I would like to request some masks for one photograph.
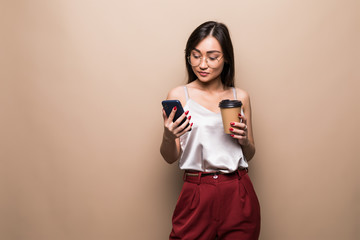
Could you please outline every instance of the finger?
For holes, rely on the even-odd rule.
[[[233,135],[232,134],[232,138],[236,139],[239,143],[240,145],[244,145],[244,146],[248,145],[249,141],[247,138],[241,136]]]
[[[235,134],[233,134],[229,135],[233,138],[237,139],[238,140],[245,140],[248,138],[246,136]]]
[[[231,127],[230,129],[229,127],[230,132],[236,135],[242,136],[246,136],[246,130],[239,129]]]
[[[175,114],[177,110],[176,105],[172,110],[168,118],[171,122],[173,121]]]
[[[179,137],[180,136],[191,130],[191,129],[193,125],[193,123],[189,124],[188,124],[186,128],[182,131],[179,133]]]
[[[191,125],[188,119],[183,123],[183,124],[174,130],[174,135],[175,133],[176,137],[180,137],[184,134],[190,130],[191,130],[192,124],[193,126],[192,122]]]
[[[173,123],[176,124],[178,126],[180,126],[181,122],[186,118],[186,114],[184,113]]]
[[[181,124],[181,128],[182,126],[184,130],[190,123],[191,116],[187,117],[186,116],[186,120]]]
[[[238,122],[232,122],[230,123],[231,127],[233,127],[238,128],[244,131],[247,131],[247,127],[246,123]]]
[[[234,128],[238,128],[242,130],[246,130],[246,124],[245,123],[237,122],[232,122],[231,121],[230,126]]]
[[[187,132],[191,130],[193,125],[193,123],[189,124],[185,129],[185,132]]]
[[[247,122],[247,118],[243,115],[239,114],[239,116],[240,122],[245,124],[246,126]]]
[[[162,113],[164,121],[168,120],[166,119],[168,118],[164,109],[162,109]]]
[[[189,122],[191,118],[191,116],[187,117],[187,116],[189,112],[190,111],[187,111],[183,113],[174,123],[176,123],[176,127],[180,127],[181,126],[183,130],[188,124],[189,126]]]
[[[174,125],[176,129],[176,133],[178,133],[184,130],[189,123],[189,122],[191,118],[191,116],[187,117],[186,120],[185,117],[186,117],[185,113],[183,113],[174,123]],[[185,119],[185,120],[181,125],[181,122]]]

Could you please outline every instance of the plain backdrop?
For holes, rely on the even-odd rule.
[[[182,174],[176,163],[172,165],[165,164],[159,153],[162,131],[161,102],[171,88],[186,83],[184,49],[189,34],[204,21],[213,20],[224,22],[230,29],[235,51],[236,73],[236,85],[248,91],[251,97],[254,130],[257,152],[250,164],[250,175],[261,203],[262,217],[261,240],[354,240],[360,238],[359,140],[360,102],[360,2],[356,0],[265,0],[193,1],[137,0],[133,1],[93,0],[31,0],[4,1],[0,5],[0,240],[64,240],[167,239],[171,229],[171,218],[182,183]]]

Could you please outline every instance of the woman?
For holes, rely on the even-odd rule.
[[[185,58],[188,76],[188,84],[175,88],[168,93],[167,99],[180,101],[184,107],[185,113],[173,123],[174,116],[177,109],[175,107],[168,117],[163,109],[164,131],[160,152],[167,163],[173,163],[179,159],[179,166],[184,171],[184,184],[173,215],[173,227],[169,239],[203,239],[209,240],[214,239],[243,240],[258,239],[260,228],[260,208],[257,197],[247,173],[248,162],[255,155],[255,148],[251,120],[251,111],[249,95],[244,90],[234,87],[234,57],[232,44],[227,27],[221,23],[210,21],[202,24],[191,34],[186,45]],[[219,105],[223,99],[237,99],[243,103],[243,110],[238,122],[233,122],[228,126],[231,132],[230,136],[224,133]],[[185,117],[185,122],[180,124]]]

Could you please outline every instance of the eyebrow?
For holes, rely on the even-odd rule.
[[[222,53],[220,51],[216,50],[211,50],[209,51],[205,52],[207,53]],[[197,53],[201,53],[202,52],[198,49],[194,48],[193,50],[199,52]]]

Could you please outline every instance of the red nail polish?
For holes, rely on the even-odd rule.
[[[189,116],[188,119],[189,121],[191,118],[191,116]]]
[[[229,135],[232,137],[234,137],[234,134]]]
[[[242,116],[240,112],[238,115],[240,118]]]
[[[173,110],[177,110],[177,108],[178,107],[174,106]]]
[[[186,115],[190,112],[188,111],[186,111],[185,114]]]
[[[231,122],[230,125],[233,126],[236,124],[233,122]]]
[[[235,130],[233,128],[229,128],[230,132],[231,131]]]
[[[192,128],[193,124],[192,122],[190,126],[191,126]]]

